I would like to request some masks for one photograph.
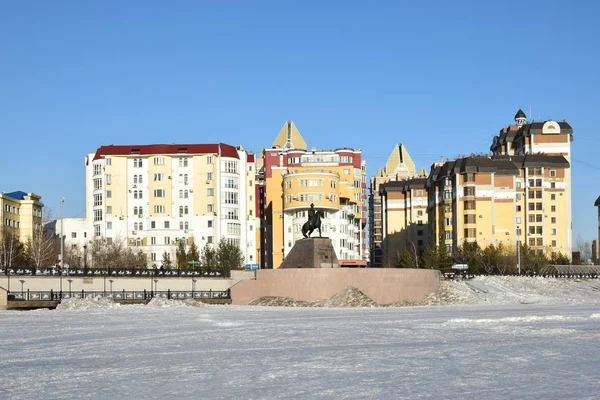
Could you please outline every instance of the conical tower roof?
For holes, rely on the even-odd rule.
[[[522,110],[523,109],[519,109],[514,118],[515,120],[520,119],[526,119],[526,115],[525,114]]]
[[[286,122],[280,131],[272,145],[274,147],[287,148],[302,149],[306,150],[307,146],[302,136],[292,120]]]

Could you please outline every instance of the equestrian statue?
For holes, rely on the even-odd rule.
[[[321,237],[321,219],[324,218],[324,212],[321,210],[315,210],[314,206],[311,202],[310,208],[308,212],[308,220],[302,227],[302,233],[305,238],[309,238],[312,233],[315,229],[318,229],[319,237]]]

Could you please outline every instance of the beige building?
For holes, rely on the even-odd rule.
[[[287,121],[277,136],[271,148],[263,150],[259,163],[261,167],[258,179],[261,183],[260,213],[261,217],[261,268],[279,268],[287,254],[291,251],[296,241],[302,239],[302,227],[306,220],[311,203],[316,208],[324,211],[325,216],[322,222],[322,235],[331,238],[337,257],[342,265],[347,264],[361,265],[366,264],[365,255],[366,195],[366,163],[361,159],[362,151],[350,148],[341,148],[333,150],[325,150],[307,149],[306,143],[293,121]]]
[[[385,239],[383,228],[382,199],[379,186],[391,181],[399,181],[404,179],[416,177],[417,175],[416,167],[414,162],[403,144],[397,143],[394,147],[384,167],[379,170],[375,176],[371,177],[370,183],[368,203],[369,221],[369,258],[371,267],[382,267],[384,263],[384,256],[383,243]],[[422,177],[427,177],[427,172],[423,169],[419,175]]]
[[[2,230],[15,235],[24,245],[34,234],[34,232],[41,232],[42,228],[42,220],[43,204],[40,196],[33,193],[18,192],[4,193],[0,194],[0,204],[3,214],[3,219]]]
[[[405,179],[397,181],[390,181],[379,186],[379,196],[381,200],[381,228],[384,238],[381,246],[383,257],[383,266],[390,267],[395,266],[401,251],[407,249],[413,254],[421,255],[425,246],[429,243],[428,215],[427,210],[428,199],[426,187],[427,177]]]
[[[450,252],[465,242],[477,242],[482,248],[490,244],[512,246],[522,243],[549,256],[553,253],[561,253],[570,258],[571,249],[570,208],[567,209],[567,193],[570,189],[566,184],[569,167],[568,161],[561,155],[526,154],[520,155],[471,156],[433,165],[427,184],[429,192],[429,215],[431,244],[445,246]]]
[[[220,143],[216,144],[175,144],[102,146],[86,157],[86,220],[65,220],[65,245],[85,245],[95,239],[105,239],[109,242],[120,241],[147,254],[148,266],[160,266],[163,254],[167,252],[174,261],[176,248],[181,240],[187,246],[195,243],[201,250],[206,244],[215,247],[221,239],[229,240],[239,245],[246,263],[256,263],[257,257],[256,231],[257,227],[255,184],[256,165],[254,156],[242,148]]]

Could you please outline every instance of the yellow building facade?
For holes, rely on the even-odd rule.
[[[266,268],[278,268],[297,240],[302,239],[302,226],[307,220],[308,211],[311,205],[324,211],[325,217],[322,221],[322,235],[330,238],[339,261],[354,261],[362,266],[365,261],[365,233],[364,229],[366,222],[366,166],[361,157],[361,150],[342,148],[334,150],[307,150],[305,142],[292,121],[288,121],[277,136],[272,148],[264,150],[262,154],[260,177],[264,187],[262,205],[261,267]]]
[[[29,239],[33,237],[34,232],[41,232],[43,227],[43,209],[44,205],[41,201],[41,197],[33,193],[18,192],[4,193],[0,194],[0,206],[3,212],[3,219],[2,230],[17,237],[21,243],[25,244]]]
[[[472,156],[435,164],[428,179],[430,230],[431,244],[444,246],[450,253],[464,242],[477,242],[482,248],[491,244],[517,247],[519,242],[549,256],[560,253],[568,257],[571,253],[569,217],[571,212],[567,207],[567,192],[566,179],[569,162],[561,155],[526,154],[520,155]]]
[[[380,185],[379,190],[381,201],[381,223],[383,235],[382,250],[383,258],[382,267],[394,267],[397,263],[400,253],[407,248],[412,254],[421,255],[425,246],[429,244],[428,214],[427,210],[428,198],[426,186],[427,178],[410,178],[397,181],[391,181]]]

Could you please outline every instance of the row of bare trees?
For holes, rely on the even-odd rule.
[[[517,266],[518,258],[516,249],[511,246],[497,245],[492,244],[482,249],[476,242],[472,243],[465,242],[452,253],[447,252],[444,246],[429,246],[420,252],[413,246],[408,246],[403,250],[398,252],[395,267],[406,268],[421,268],[447,270],[454,264],[469,264],[469,272],[475,273],[498,274],[503,275],[517,273]],[[520,259],[521,273],[528,274],[537,274],[545,265],[563,265],[570,264],[570,260],[564,255],[559,253],[549,258],[542,252],[530,248],[523,244],[520,249]]]
[[[13,229],[5,227],[0,227],[0,266],[7,268],[26,266],[39,268],[52,265],[56,263],[58,259],[58,253],[56,249],[56,242],[54,236],[48,232],[44,232],[42,225],[35,229],[30,237],[23,244]]]

